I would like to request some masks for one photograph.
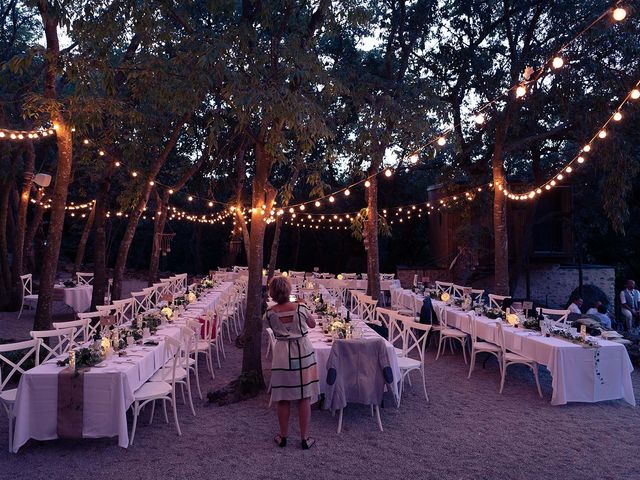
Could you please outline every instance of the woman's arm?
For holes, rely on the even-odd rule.
[[[308,327],[312,329],[315,328],[316,324],[316,320],[314,316],[311,312],[309,312],[306,318],[306,322]]]

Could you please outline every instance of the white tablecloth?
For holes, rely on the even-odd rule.
[[[338,288],[342,287],[348,290],[367,290],[367,280],[349,280],[327,279],[311,279],[314,283],[316,282],[328,288]],[[380,283],[382,291],[387,291],[394,287],[400,287],[400,283],[399,280],[382,280]]]
[[[83,437],[90,438],[118,436],[118,444],[125,449],[129,443],[126,412],[134,399],[134,391],[150,378],[166,361],[162,336],[167,335],[179,340],[180,329],[177,325],[163,326],[158,332],[159,346],[135,347],[126,350],[132,356],[124,358],[115,356],[104,362],[105,368],[92,368],[84,374]],[[38,440],[51,440],[57,438],[57,416],[58,374],[63,368],[58,366],[53,361],[34,368],[23,374],[19,384],[15,406],[15,427],[13,448],[15,452],[31,438]]]
[[[595,402],[622,398],[628,403],[635,406],[635,400],[631,378],[633,367],[625,347],[620,344],[598,338],[599,348],[599,360],[597,368],[600,374],[600,379],[596,373],[595,350],[555,337],[544,337],[540,333],[518,328],[511,327],[504,325],[506,349],[523,355],[547,367],[551,374],[553,391],[551,403],[555,405],[562,405],[571,402]],[[447,323],[467,333],[471,332],[469,314],[454,307],[446,307]],[[478,337],[497,344],[497,330],[496,321],[482,316],[476,316]],[[443,303],[435,300],[434,305]]]
[[[331,350],[331,344],[326,342],[327,338],[318,326],[314,329],[309,331],[309,336],[315,351],[320,383],[320,392],[324,393],[326,389],[327,364]],[[396,403],[398,398],[398,383],[400,379],[400,370],[398,365],[397,356],[395,349],[386,339],[385,342],[389,361],[395,381],[393,384],[393,393]],[[362,328],[364,336],[374,338],[383,338],[358,318],[351,321],[353,326]]]
[[[199,309],[206,310],[213,310],[215,307],[221,295],[228,292],[233,285],[233,282],[224,282],[214,288],[205,290],[205,294],[199,298],[196,302],[187,305],[186,310],[195,310]]]
[[[62,287],[57,287],[55,288],[63,291],[63,299],[64,303],[72,308],[75,312],[80,313],[86,312],[90,308],[93,288],[91,285],[84,285],[70,288]]]

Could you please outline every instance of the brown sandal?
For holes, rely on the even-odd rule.
[[[281,448],[286,447],[287,442],[287,438],[282,436],[279,434],[277,434],[274,438],[274,442]]]

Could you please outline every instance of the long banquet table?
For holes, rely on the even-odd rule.
[[[569,402],[596,402],[610,400],[623,399],[628,403],[635,406],[635,398],[631,379],[632,365],[624,345],[592,336],[598,343],[598,349],[585,347],[561,338],[544,336],[539,332],[503,325],[506,347],[510,351],[521,354],[547,367],[551,374],[553,391],[551,405],[563,405]],[[448,325],[459,329],[467,333],[471,333],[470,315],[457,307],[445,306],[446,321]],[[482,315],[476,315],[478,337],[497,344],[497,320],[488,318]],[[443,302],[433,301],[434,305],[444,306]],[[596,351],[599,355],[599,361],[595,359]]]
[[[98,367],[92,367],[85,372],[83,390],[83,423],[82,434],[83,438],[118,437],[118,445],[124,448],[128,447],[129,440],[126,413],[134,399],[134,392],[166,363],[163,338],[169,336],[178,340],[180,336],[180,326],[185,324],[184,319],[215,307],[217,301],[233,284],[226,281],[205,294],[199,301],[188,306],[185,312],[172,324],[161,326],[156,335],[149,338],[159,341],[157,346],[135,346],[127,348],[127,356],[121,357],[115,356],[106,360]],[[19,384],[15,405],[15,427],[13,449],[15,453],[31,438],[38,440],[52,440],[58,438],[57,429],[58,403],[58,377],[63,368],[56,365],[56,359],[52,359],[23,373]]]

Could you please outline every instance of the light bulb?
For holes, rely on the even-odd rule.
[[[446,143],[446,138],[444,137],[439,137],[437,141],[437,144],[440,146],[444,146]]]
[[[117,161],[114,163],[115,167],[118,167],[122,164],[118,161]]]
[[[153,180],[149,182],[150,187],[151,186],[154,186],[155,184],[155,183]]]
[[[591,150],[591,146],[588,144],[584,146],[583,149],[584,152],[589,152]]]
[[[573,170],[571,166],[568,166],[565,171],[567,172],[565,173],[571,173]]]
[[[516,97],[521,98],[519,97],[523,97],[526,93],[527,91],[525,86],[523,85],[519,85],[516,89]]]
[[[485,118],[483,114],[482,113],[478,113],[480,114],[475,115],[474,120],[476,124],[481,125],[485,122]]]
[[[409,156],[410,163],[415,164],[418,162],[419,158],[419,157],[417,153],[414,153]]]
[[[392,172],[391,169],[386,169],[385,171],[385,175],[386,177],[390,177],[392,176]]]
[[[174,191],[173,189],[169,189],[168,193],[171,195],[175,192]]]
[[[322,204],[318,201],[315,201],[315,207],[320,207],[321,205]]]
[[[132,177],[137,177],[138,175],[139,174],[135,171],[134,171],[131,173]]]
[[[619,7],[613,10],[613,19],[617,21],[621,21],[625,19],[627,14],[626,10],[621,7]]]
[[[601,139],[602,139],[606,138],[607,134],[606,130],[602,130],[598,133],[598,137]]]
[[[620,112],[616,112],[613,116],[613,120],[616,121],[620,121],[622,118],[622,114]]]
[[[214,205],[212,201],[209,201],[208,204],[209,207],[213,207],[213,205]]]
[[[366,180],[364,184],[366,188],[369,188],[371,185],[370,181],[368,180]]]
[[[577,158],[577,162],[581,164],[584,163],[585,159],[584,157],[580,156]]]
[[[335,199],[333,195],[332,194],[329,198],[329,202],[332,203],[336,200]]]
[[[349,196],[351,192],[349,191],[351,190],[347,189],[344,191],[345,196]]]
[[[557,175],[557,180],[559,181],[563,180],[564,176],[562,174],[558,174],[560,175]]]
[[[564,65],[564,61],[561,57],[557,56],[553,59],[552,64],[552,65],[554,69],[558,69],[562,67]]]
[[[635,100],[636,99],[640,98],[640,90],[636,89],[633,89],[630,94],[631,98]]]
[[[189,202],[193,201],[193,198],[190,194],[188,197],[188,201],[191,201]]]
[[[299,209],[302,211],[306,210],[305,209],[305,205],[303,204],[299,206]]]

